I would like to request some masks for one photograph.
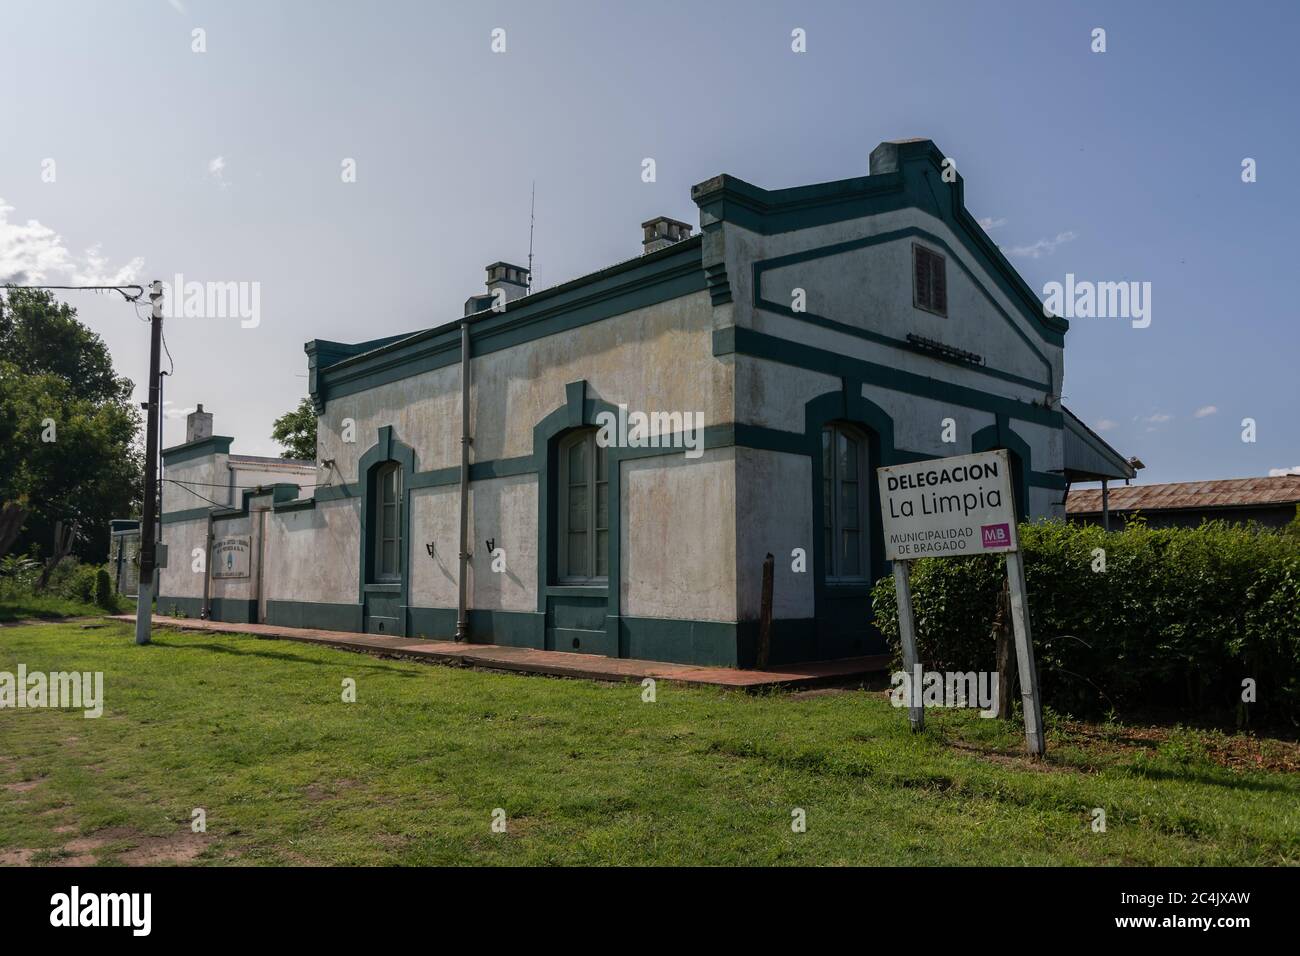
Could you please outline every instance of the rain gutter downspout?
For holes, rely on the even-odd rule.
[[[455,641],[467,641],[469,636],[467,604],[468,528],[469,448],[472,440],[469,434],[469,382],[470,336],[468,320],[461,323],[461,404],[462,420],[460,481],[458,602]]]

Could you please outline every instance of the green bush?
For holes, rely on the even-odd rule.
[[[1114,533],[1056,521],[1020,526],[1037,663],[1045,702],[1062,713],[1084,717],[1162,707],[1200,716],[1238,711],[1244,678],[1255,679],[1257,697],[1250,713],[1270,722],[1295,725],[1300,711],[1300,548],[1293,537],[1252,528],[1207,522],[1198,528],[1152,529],[1137,521]],[[997,555],[917,561],[911,575],[919,651],[925,667],[941,670],[994,669],[993,615],[1005,572],[1005,559]],[[877,625],[898,654],[897,611],[892,576],[879,581],[872,594]],[[1096,549],[1105,550],[1105,572],[1093,571]]]
[[[106,567],[101,567],[96,570],[94,599],[97,606],[106,610],[116,610],[117,603],[113,588],[113,580]]]
[[[70,600],[83,604],[90,604],[94,602],[98,567],[94,565],[83,565],[73,559],[65,559],[51,575],[49,590]]]

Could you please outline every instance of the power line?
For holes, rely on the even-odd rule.
[[[141,285],[25,285],[6,283],[3,288],[42,290],[61,291],[112,291],[120,293],[126,302],[134,303],[143,297],[145,290]],[[135,290],[134,295],[128,295],[126,290]]]
[[[250,485],[198,482],[184,479],[166,478],[162,480],[184,486],[219,488],[229,488],[246,489],[268,487],[265,483]],[[329,483],[311,482],[313,483],[289,482],[300,487],[318,487],[329,486]]]

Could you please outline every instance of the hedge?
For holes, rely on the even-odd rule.
[[[1020,525],[1019,534],[1025,562],[1034,644],[1044,702],[1058,712],[1078,716],[1118,715],[1171,709],[1191,719],[1236,713],[1239,719],[1297,726],[1300,713],[1300,540],[1293,536],[1215,522],[1195,528],[1149,528],[1138,520],[1115,532],[1056,521]],[[921,661],[928,670],[995,670],[993,619],[1005,572],[1005,558],[991,555],[962,558],[924,559],[913,563],[911,579]],[[892,575],[877,582],[872,597],[876,624],[900,661],[895,592]],[[1243,679],[1256,680],[1256,703],[1242,707]],[[1094,570],[1099,551],[1104,551],[1104,570]]]

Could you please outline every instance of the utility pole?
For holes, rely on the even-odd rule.
[[[141,533],[139,563],[140,567],[140,579],[138,591],[135,641],[137,645],[150,644],[152,607],[155,596],[156,576],[156,542],[158,446],[158,429],[161,409],[160,352],[163,299],[161,282],[156,280],[150,286],[151,315],[150,319],[151,331],[149,384],[149,397],[147,408],[144,499],[142,509]]]

